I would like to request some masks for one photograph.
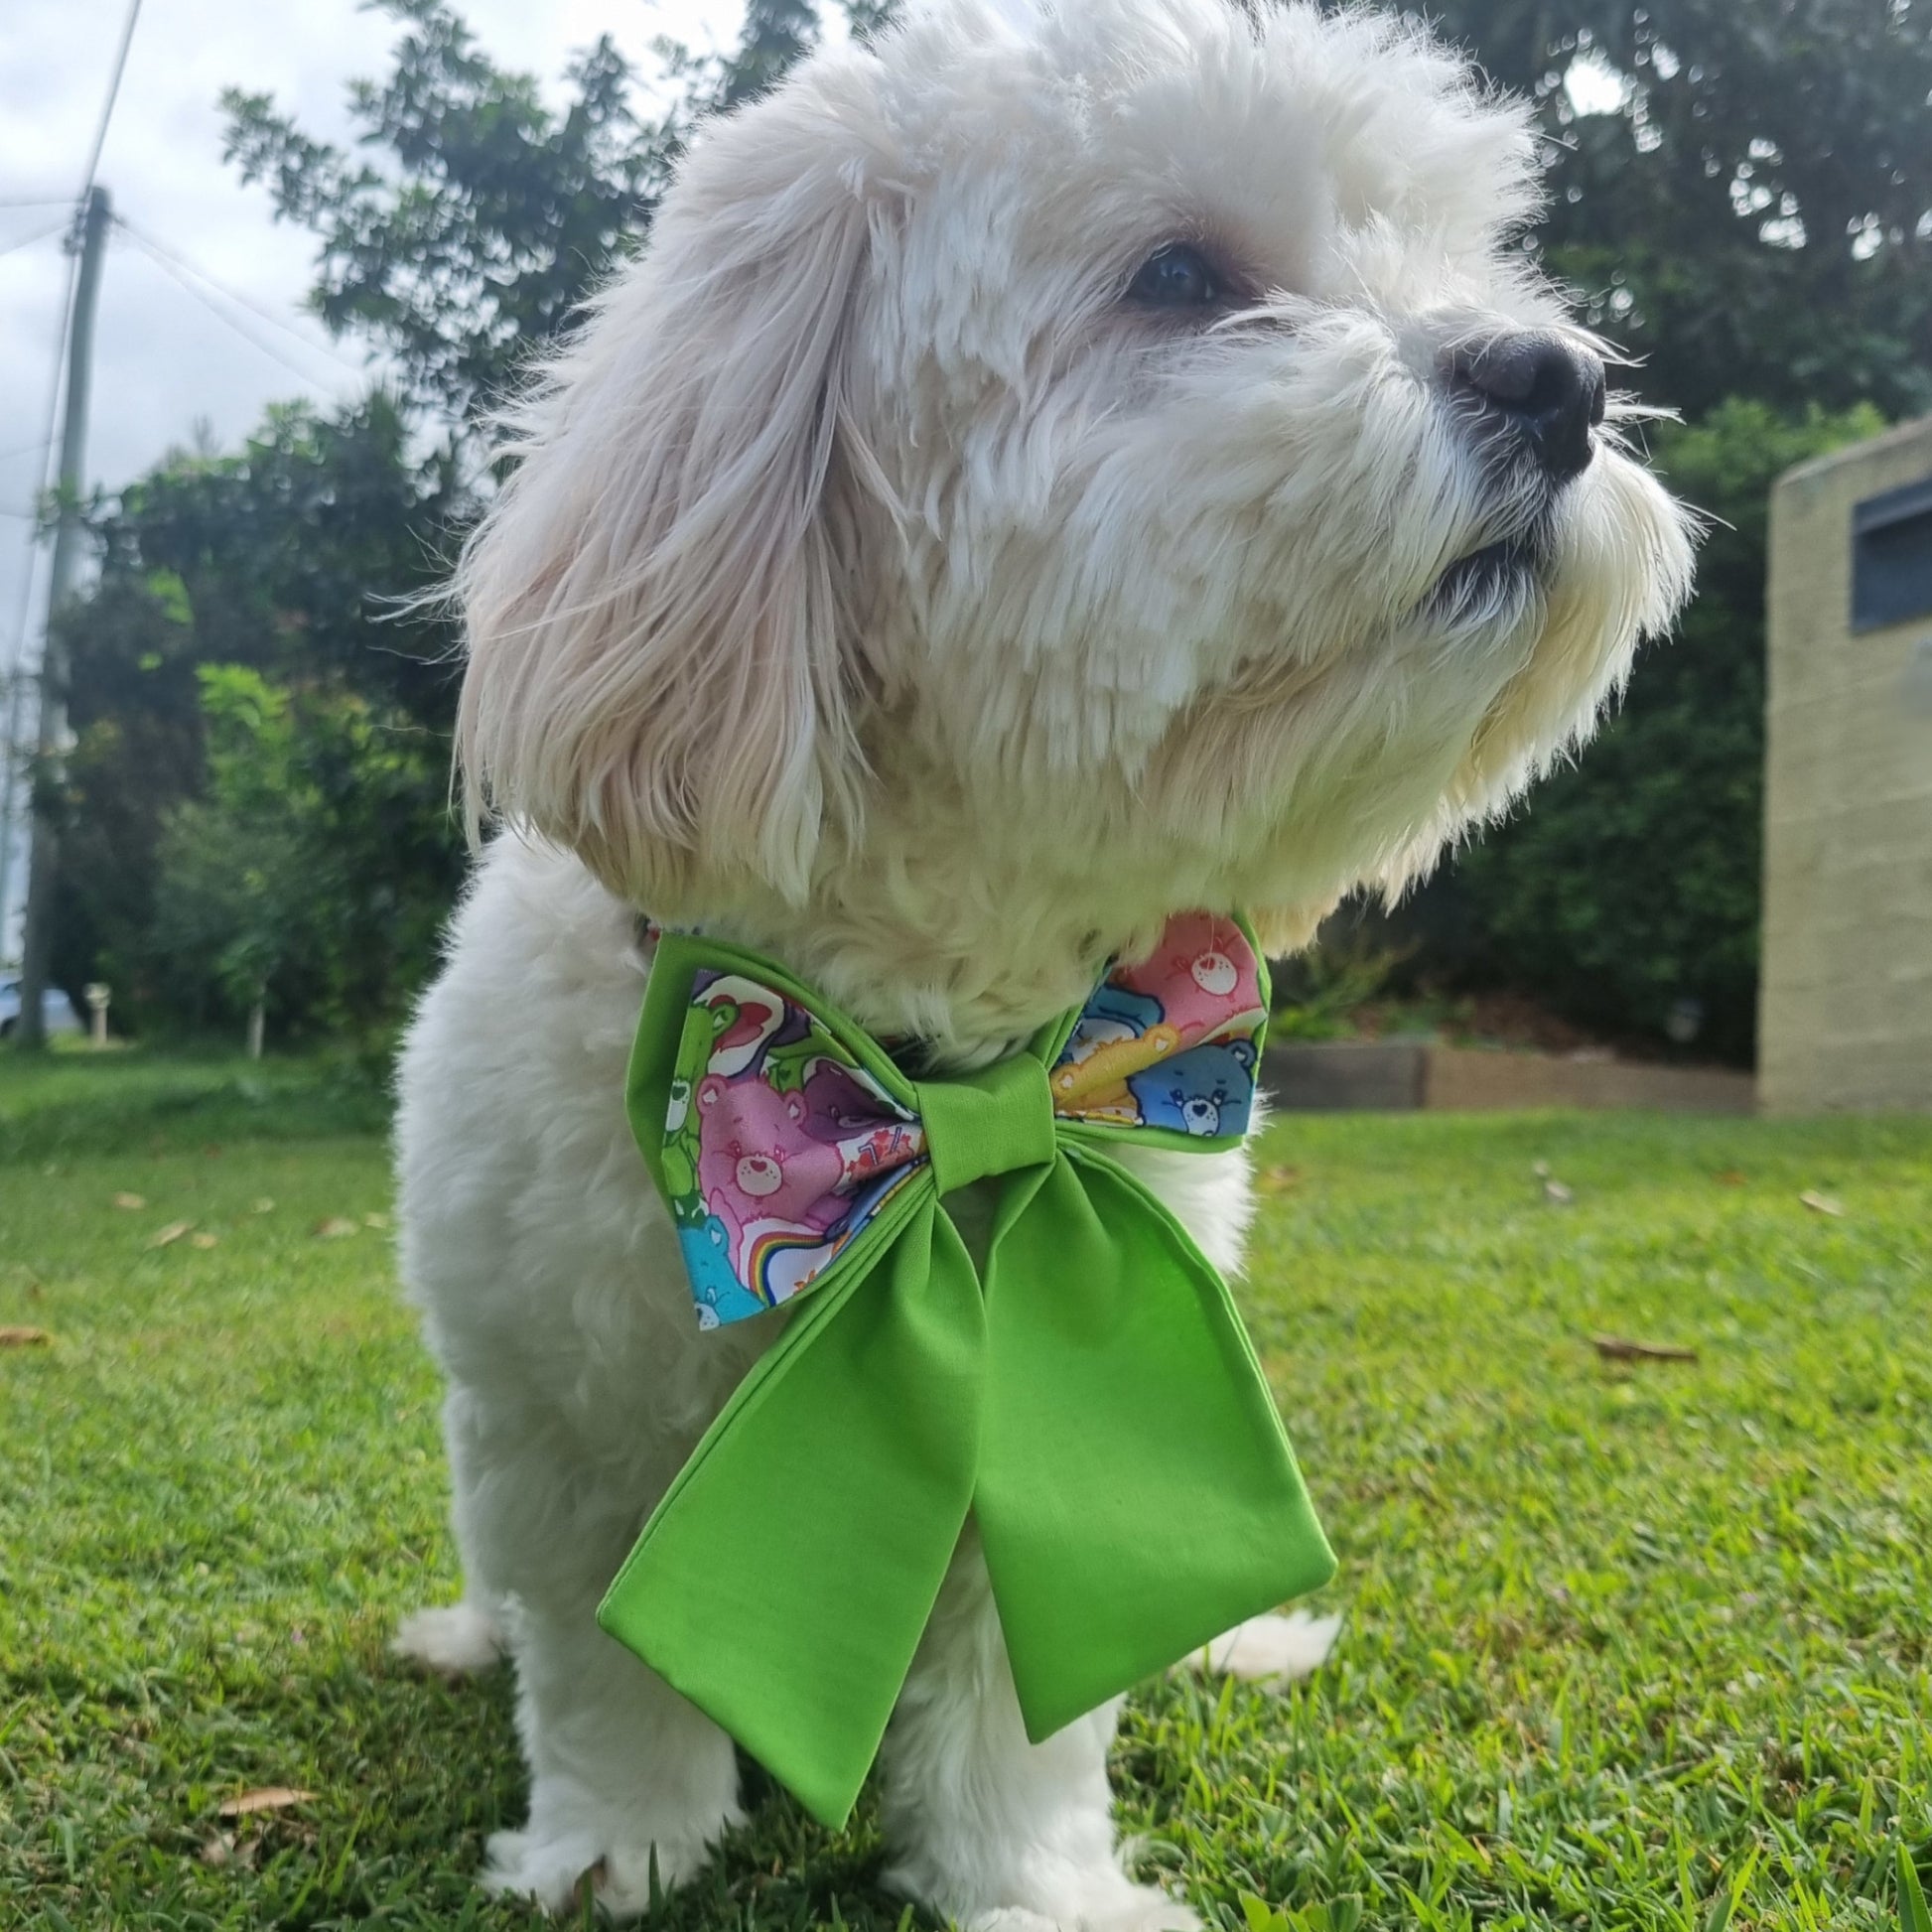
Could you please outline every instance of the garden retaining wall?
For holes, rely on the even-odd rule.
[[[1754,1079],[1749,1073],[1722,1068],[1668,1066],[1598,1057],[1453,1047],[1431,1041],[1282,1041],[1267,1047],[1262,1078],[1278,1109],[1289,1111],[1509,1110],[1542,1108],[1626,1109],[1742,1114],[1755,1111]]]

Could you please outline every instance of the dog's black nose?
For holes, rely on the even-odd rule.
[[[1602,421],[1606,405],[1603,362],[1592,350],[1547,332],[1524,332],[1500,335],[1482,344],[1459,346],[1448,354],[1446,372],[1453,385],[1475,399],[1484,411],[1515,429],[1541,468],[1556,482],[1568,482],[1587,468],[1592,456],[1591,430]]]

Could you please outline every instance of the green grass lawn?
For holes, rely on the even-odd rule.
[[[1932,1124],[1403,1117],[1281,1121],[1261,1152],[1270,1182],[1244,1302],[1342,1565],[1323,1601],[1349,1619],[1331,1666],[1286,1697],[1177,1678],[1135,1699],[1114,1770],[1139,1857],[1222,1927],[1244,1926],[1243,1892],[1280,1909],[1276,1927],[1371,1926],[1705,1928],[1735,1891],[1734,1927],[1894,1926],[1893,1848],[1932,1858]],[[0,1928],[523,1927],[532,1916],[473,1888],[483,1836],[521,1814],[507,1681],[447,1689],[384,1656],[396,1615],[454,1590],[433,1374],[392,1285],[385,1156],[369,1089],[315,1068],[117,1056],[0,1069],[0,1319],[53,1337],[0,1351]],[[833,1838],[768,1789],[705,1880],[661,1909],[664,1927],[896,1926],[871,1807]],[[1589,1339],[1597,1332],[1697,1348],[1695,1363],[1606,1363]],[[307,1803],[223,1824],[222,1801],[270,1785],[313,1791]],[[1539,1162],[1575,1198],[1550,1199]]]

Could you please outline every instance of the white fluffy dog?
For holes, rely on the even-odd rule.
[[[615,1913],[646,1903],[650,1863],[675,1883],[741,1814],[731,1741],[596,1627],[592,1612],[651,1506],[783,1315],[700,1333],[671,1228],[624,1123],[623,1069],[649,964],[638,914],[698,924],[778,957],[879,1035],[916,1035],[942,1064],[990,1061],[1083,998],[1111,955],[1137,956],[1180,908],[1246,909],[1283,950],[1350,887],[1398,888],[1579,737],[1687,588],[1684,520],[1606,425],[1602,363],[1510,240],[1537,200],[1529,123],[1419,33],[1381,19],[1196,0],[934,0],[872,45],[817,54],[767,99],[706,128],[659,211],[646,257],[619,278],[513,419],[516,472],[468,549],[459,583],[472,642],[461,734],[472,788],[520,832],[491,847],[409,1041],[400,1127],[405,1271],[443,1369],[465,1602],[410,1619],[399,1646],[444,1669],[514,1654],[531,1816],[492,1842],[488,1883],[561,1906],[586,1872]],[[1193,1915],[1122,1871],[1108,1811],[1109,1708],[1034,1747],[1026,1742],[982,1567],[968,1537],[901,1699],[881,1766],[894,1884],[965,1922],[1014,1928],[1174,1926]],[[1147,1155],[1139,1166],[1222,1268],[1236,1266],[1250,1206],[1242,1158]]]

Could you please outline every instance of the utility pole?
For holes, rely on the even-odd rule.
[[[81,502],[95,314],[111,214],[107,191],[91,185],[82,204],[78,223],[79,264],[68,345],[66,393],[59,478],[60,507],[53,550],[41,671],[37,757],[30,775],[35,800],[23,946],[20,1012],[15,1040],[23,1051],[45,1046],[44,998],[50,960],[55,891],[59,861],[59,787],[65,749],[69,668],[55,621],[71,594],[78,565],[83,520]]]

